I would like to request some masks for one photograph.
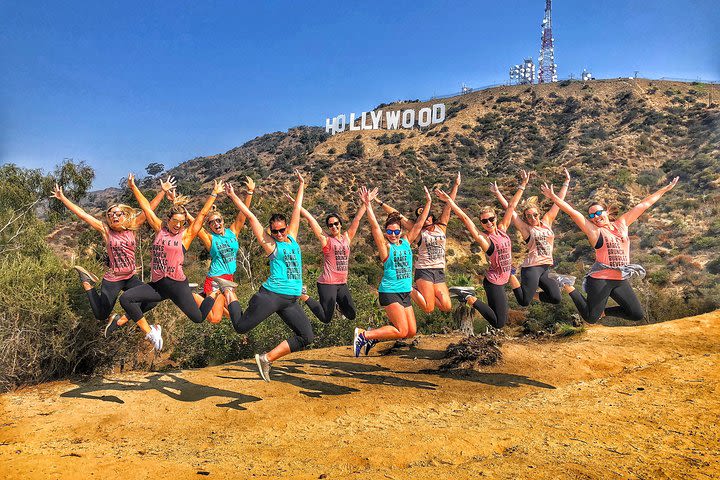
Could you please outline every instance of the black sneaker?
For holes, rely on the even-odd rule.
[[[474,287],[450,287],[449,289],[451,298],[456,298],[460,303],[465,303],[468,297],[474,296],[476,292]]]
[[[364,346],[364,355],[367,356],[372,348],[378,343],[378,341],[373,339],[366,339],[366,342]],[[367,331],[371,330],[371,328],[369,328],[365,331]]]
[[[104,335],[106,339],[109,335],[116,330],[121,327],[117,322],[123,316],[117,313],[110,316],[109,320],[104,330]]]
[[[81,283],[85,282],[89,283],[94,288],[96,284],[99,281],[98,277],[93,274],[79,265],[74,265],[74,269],[78,272]]]

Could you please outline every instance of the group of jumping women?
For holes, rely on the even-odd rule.
[[[290,353],[304,349],[313,341],[314,332],[301,302],[321,321],[329,324],[336,309],[350,321],[356,318],[356,309],[347,283],[351,244],[365,214],[384,272],[378,288],[379,300],[391,324],[375,329],[354,328],[353,355],[368,354],[376,342],[414,337],[417,330],[413,302],[425,312],[452,310],[451,297],[479,311],[494,329],[505,326],[509,308],[504,286],[509,283],[520,306],[528,306],[533,299],[552,304],[561,303],[561,291],[567,292],[584,320],[593,323],[605,315],[640,321],[645,315],[628,279],[634,275],[645,276],[642,266],[630,263],[628,228],[637,218],[677,184],[677,177],[623,215],[614,219],[603,204],[591,201],[585,216],[564,200],[570,184],[570,174],[564,169],[565,180],[557,195],[552,185],[542,184],[541,191],[554,205],[542,215],[537,196],[519,203],[533,173],[522,171],[518,188],[508,203],[495,183],[490,187],[505,212],[500,220],[494,208],[486,205],[479,210],[480,229],[455,202],[461,180],[459,172],[449,193],[435,189],[435,195],[445,204],[439,217],[431,213],[432,196],[425,187],[425,204],[416,210],[413,222],[378,197],[378,188],[359,190],[361,205],[348,229],[344,233],[342,218],[336,211],[325,216],[325,232],[313,215],[302,206],[305,186],[303,176],[296,171],[299,186],[295,197],[288,196],[293,205],[289,221],[282,213],[271,214],[266,228],[249,209],[256,184],[247,177],[245,198],[241,200],[231,185],[217,179],[209,196],[195,218],[187,211],[188,197],[175,194],[175,181],[171,176],[161,182],[158,194],[150,201],[140,192],[131,173],[127,182],[142,212],[123,204],[114,204],[106,210],[103,223],[66,198],[57,184],[53,196],[102,235],[106,245],[108,267],[97,290],[98,277],[79,266],[75,266],[95,317],[106,322],[105,337],[132,319],[158,352],[163,346],[161,325],[150,325],[144,314],[168,298],[192,321],[218,323],[227,315],[238,334],[247,333],[275,312],[292,331],[292,335],[271,350],[254,356],[262,379],[269,382],[272,362]],[[473,287],[448,287],[445,279],[447,222],[454,211],[487,256],[488,266],[483,281],[487,304],[478,298]],[[553,222],[562,209],[582,231],[595,251],[595,261],[582,284],[587,296],[575,289],[575,277],[552,273],[554,237]],[[235,276],[239,233],[246,221],[268,257],[270,275],[243,310],[235,294]],[[297,240],[301,217],[305,218],[323,250],[323,272],[317,280],[317,300],[308,295],[303,285],[302,253]],[[199,236],[212,261],[201,294],[194,293],[183,270],[186,253],[195,238]],[[146,220],[155,232],[151,253],[151,279],[145,284],[137,276],[135,232]],[[516,277],[511,255],[512,243],[507,231],[511,222],[527,244],[527,255],[520,267],[520,280]],[[214,204],[219,194],[224,193],[238,209],[237,217],[228,228]],[[173,203],[164,221],[153,212],[165,197]],[[378,204],[388,215],[381,229],[372,204]],[[112,314],[119,293],[124,314]],[[619,306],[605,308],[609,297]],[[412,244],[417,246],[416,259],[413,263]]]

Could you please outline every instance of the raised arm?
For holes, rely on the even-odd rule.
[[[175,178],[168,175],[167,179],[163,181],[161,178],[160,183],[160,189],[154,198],[150,202],[150,206],[153,211],[156,209],[162,200],[170,191],[174,189],[176,185]],[[146,214],[143,212],[135,217],[133,220],[133,227],[136,228],[143,224],[146,219]]]
[[[375,200],[388,215],[394,213],[398,213],[400,217],[401,221],[401,225],[404,229],[409,231],[412,228],[413,224],[410,220],[397,210],[389,205],[380,200],[378,197],[375,197]]]
[[[102,234],[104,238],[107,238],[107,233],[105,225],[98,219],[89,214],[79,206],[74,203],[65,196],[62,188],[56,183],[51,198],[55,198],[60,201],[74,214],[93,228]]]
[[[209,251],[212,245],[212,238],[210,234],[206,231],[204,227],[201,227],[197,235],[203,244],[206,250]],[[185,208],[185,214],[189,223],[195,222],[195,217]]]
[[[512,220],[513,224],[517,230],[521,232],[523,238],[527,238],[529,234],[529,226],[522,220],[518,214],[516,209],[513,209],[512,216]],[[505,211],[508,208],[509,204],[508,202],[502,194],[496,182],[490,183],[490,190],[496,197]]]
[[[231,184],[226,184],[225,191],[228,196],[239,210],[245,215],[253,233],[267,255],[269,255],[274,251],[275,247],[274,239],[268,235],[260,222],[257,218],[236,194]]]
[[[666,193],[675,187],[680,177],[675,177],[669,184],[663,187],[644,199],[637,205],[629,211],[622,215],[619,220],[628,226],[635,222],[645,211],[653,205]]]
[[[412,244],[422,230],[424,224],[429,214],[432,201],[432,198],[426,186],[424,188],[426,196],[426,202],[424,206],[422,214],[419,217],[406,236],[407,240]]]
[[[555,194],[553,186],[546,183],[544,183],[540,191],[564,212],[569,215],[574,222],[586,235],[590,241],[591,244],[597,240],[598,234],[597,228],[581,213],[576,210],[569,204]]]
[[[162,222],[156,215],[149,202],[136,185],[134,179],[134,174],[130,173],[128,176],[128,184],[145,216],[149,224],[155,232],[159,232],[162,227]]]
[[[445,231],[452,211],[451,207],[447,202],[443,209],[439,218],[436,223]],[[452,200],[455,200],[459,187],[461,183],[461,175],[459,171],[449,195]]]
[[[545,215],[542,220],[547,224],[551,226],[554,221],[556,217],[560,210],[558,204],[554,204]],[[559,193],[558,196],[560,199],[564,200],[568,191],[570,182],[570,175],[567,169],[568,168],[564,168],[565,180]]]
[[[221,180],[214,180],[213,190],[195,219],[190,224],[183,235],[183,244],[187,250],[192,242],[198,234],[202,227],[206,217],[210,211],[219,193],[223,192],[224,188],[224,182]]]
[[[346,232],[350,241],[352,241],[358,230],[360,222],[362,218],[366,213],[367,209],[364,203],[361,205]]]
[[[297,168],[295,172],[299,182],[298,190],[296,196],[290,221],[288,227],[288,235],[293,236],[297,241],[297,233],[298,235],[302,204],[304,195],[305,183],[304,179]]]
[[[251,203],[252,197],[254,193],[255,189],[255,184],[254,180],[250,177],[246,176],[245,186],[247,187],[247,191],[244,202],[245,206],[249,208]],[[231,231],[237,236],[246,222],[246,217],[240,210],[234,222],[230,227]]]
[[[489,250],[490,244],[485,235],[479,232],[476,226],[467,214],[452,200],[448,194],[440,190],[436,190],[435,192],[439,199],[450,204],[453,211],[464,224],[473,239],[480,244],[481,248],[485,251]]]
[[[516,208],[520,200],[529,180],[533,173],[534,172],[526,172],[525,170],[521,170],[521,183],[516,192],[509,202],[502,220],[499,222],[498,226],[501,230],[506,231],[513,217]]]
[[[382,262],[386,261],[389,255],[388,247],[384,237],[380,226],[377,221],[372,205],[372,197],[377,194],[377,188],[376,188],[369,192],[364,185],[360,190],[360,196],[366,208],[368,221],[370,225],[370,229],[377,248],[379,257]]]

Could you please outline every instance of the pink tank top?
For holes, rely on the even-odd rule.
[[[106,249],[108,257],[108,264],[109,270],[106,271],[103,277],[106,280],[114,282],[126,280],[135,275],[136,265],[136,260],[135,256],[136,248],[136,241],[135,232],[130,230],[116,231],[108,227],[108,239]]]
[[[323,272],[316,282],[321,284],[327,284],[338,285],[347,283],[349,254],[350,252],[348,235],[341,235],[339,240],[330,236],[326,236],[327,242],[323,250],[324,259]]]
[[[495,233],[488,236],[494,246],[493,254],[489,256],[489,268],[484,277],[491,283],[498,285],[503,285],[508,282],[510,274],[512,261],[511,252],[511,238],[503,231],[497,228]]]
[[[180,231],[177,235],[172,235],[164,226],[156,235],[152,246],[151,265],[151,281],[154,282],[166,277],[178,281],[184,281],[186,278],[183,270],[184,254],[182,241],[184,230]]]
[[[614,267],[621,267],[630,264],[629,251],[629,244],[628,229],[620,222],[611,222],[610,227],[599,228],[603,241],[602,247],[595,249],[596,257],[596,261]],[[610,269],[605,269],[590,274],[591,277],[600,279],[615,280],[622,280],[623,276],[621,271]]]
[[[446,235],[440,227],[435,226],[431,232],[429,229],[423,229],[421,233],[417,254],[417,258],[415,265],[415,269],[444,269],[446,265]]]
[[[528,248],[528,254],[522,265],[524,267],[544,265],[553,265],[553,259],[554,233],[550,227],[542,222],[539,226],[531,227],[529,239],[527,244]]]

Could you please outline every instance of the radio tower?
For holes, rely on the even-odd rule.
[[[556,70],[557,66],[554,62],[554,41],[552,32],[551,13],[551,0],[546,0],[546,4],[544,16],[542,23],[542,27],[541,46],[538,69],[538,83],[542,83],[557,82],[557,77]]]

